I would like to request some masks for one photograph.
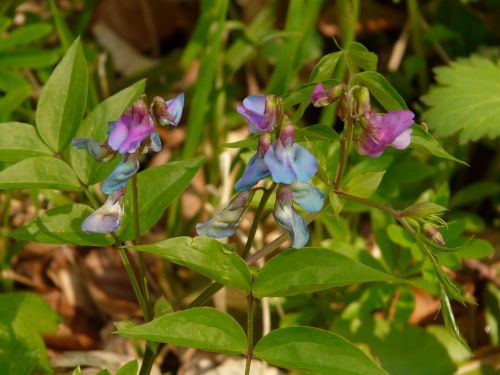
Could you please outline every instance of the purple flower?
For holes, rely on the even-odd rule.
[[[371,157],[379,157],[383,152],[385,147],[390,146],[399,149],[403,149],[409,146],[411,139],[411,135],[412,131],[411,126],[414,122],[414,113],[408,110],[403,110],[391,111],[383,115],[376,115],[373,111],[369,110],[364,113],[364,129],[357,141],[358,152]]]
[[[294,142],[294,129],[292,125],[288,123],[280,132],[279,136],[266,153],[264,157],[265,162],[270,171],[273,181],[285,184],[290,184],[296,181],[304,182],[310,180],[315,174],[317,170],[317,162],[314,156],[304,147]]]
[[[323,107],[328,105],[332,103],[338,99],[343,95],[346,88],[346,85],[342,83],[336,85],[326,90],[322,82],[316,84],[312,93],[311,98],[312,104],[316,107]]]
[[[268,96],[251,95],[243,100],[243,105],[237,107],[237,111],[246,118],[249,122],[250,133],[252,134],[270,132],[277,126],[277,122],[282,110],[281,107],[281,98],[272,95]]]
[[[234,198],[231,201],[224,209],[204,223],[198,223],[196,226],[196,230],[199,236],[200,235],[216,238],[222,238],[230,236],[234,234],[240,222],[241,218],[254,194],[253,190],[241,192]]]
[[[120,224],[121,219],[123,215],[123,200],[124,190],[121,189],[110,195],[104,204],[85,219],[82,223],[81,227],[83,231],[93,233],[110,233],[116,231]]]
[[[247,191],[258,182],[262,179],[270,176],[270,172],[264,160],[264,156],[270,147],[270,136],[267,134],[262,134],[259,139],[259,143],[256,154],[249,161],[241,178],[236,182],[235,187],[236,191]]]
[[[109,124],[109,135],[106,143],[115,151],[119,152],[121,154],[134,153],[145,139],[150,137],[154,130],[154,123],[148,112],[142,100],[135,102],[131,112],[127,112],[121,116],[118,120]]]
[[[160,124],[164,126],[167,125],[178,126],[181,118],[184,104],[184,93],[182,93],[174,98],[166,101],[160,97],[154,97],[152,104],[153,112],[156,118]]]

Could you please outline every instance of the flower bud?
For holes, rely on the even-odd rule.
[[[328,105],[334,102],[343,96],[346,88],[346,85],[343,83],[338,84],[326,90],[324,86],[320,81],[315,87],[312,93],[311,98],[312,104],[316,107],[323,107]]]
[[[283,144],[284,145],[291,145],[294,143],[295,139],[295,130],[292,124],[286,118],[286,121],[285,126],[281,129],[279,134],[279,138]]]
[[[158,96],[153,99],[152,104],[152,111],[156,119],[160,124],[164,126],[169,125],[176,126],[179,124],[184,104],[184,94],[182,93],[175,98],[165,101],[164,99]]]
[[[441,246],[445,246],[445,242],[442,235],[437,228],[427,223],[426,222],[423,226],[424,234],[425,232],[426,236],[436,243]]]
[[[132,107],[132,115],[134,116],[138,116],[139,119],[141,119],[148,115],[148,110],[144,102],[145,101],[141,99],[137,99],[139,100],[135,101]]]
[[[370,112],[371,109],[370,96],[369,90],[365,87],[363,87],[358,91],[357,100],[357,113],[361,115],[365,113]]]

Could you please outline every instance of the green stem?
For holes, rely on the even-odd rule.
[[[140,281],[142,291],[146,305],[146,309],[144,312],[144,317],[146,321],[152,320],[151,305],[150,294],[148,285],[147,274],[143,253],[139,251],[137,253],[138,257]],[[136,246],[139,242],[140,234],[140,215],[138,201],[138,184],[137,175],[133,175],[131,183],[132,183],[132,194],[133,216],[134,229],[135,237],[134,243]]]
[[[253,357],[253,342],[254,320],[254,311],[255,313],[254,298],[251,292],[247,297],[248,306],[247,317],[247,351],[245,359],[246,359],[245,368],[245,375],[249,375],[250,373],[251,362]]]
[[[12,195],[10,191],[5,191],[4,194],[5,199],[4,204],[2,208],[3,213],[1,226],[3,230],[2,237],[3,237],[2,246],[0,250],[0,280],[3,291],[11,291],[13,287],[13,283],[9,280],[3,278],[2,274],[4,269],[8,267],[9,247],[9,240],[10,226],[9,215]]]
[[[407,7],[411,29],[412,41],[413,46],[415,53],[420,60],[423,66],[419,71],[419,84],[421,92],[424,92],[427,86],[428,77],[427,76],[427,64],[425,54],[424,46],[422,38],[421,27],[421,17],[418,4],[418,0],[407,0]]]
[[[392,207],[383,204],[369,199],[364,198],[351,195],[340,190],[334,190],[334,193],[343,198],[348,200],[379,209],[392,215],[397,218],[401,217],[401,211],[393,209]]]
[[[188,305],[188,308],[203,306],[210,298],[211,297],[221,289],[224,285],[220,283],[214,282],[208,287],[192,302]]]
[[[247,241],[241,255],[242,258],[245,259],[247,258],[249,254],[254,241],[257,229],[264,210],[267,202],[276,187],[276,183],[273,183],[269,188],[265,190],[263,194],[260,202],[256,211],[253,222],[248,235]]]
[[[346,124],[345,132],[340,142],[341,142],[340,157],[339,166],[337,170],[333,185],[334,190],[338,190],[340,187],[341,181],[343,177],[345,170],[349,153],[350,145],[352,137],[353,131],[352,118],[348,115],[346,120]],[[349,105],[346,106],[349,112]]]

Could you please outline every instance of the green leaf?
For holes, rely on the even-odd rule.
[[[154,309],[154,317],[156,318],[166,314],[174,312],[173,311],[173,309],[171,305],[164,296],[162,296],[155,302]]]
[[[413,205],[403,210],[402,213],[403,216],[407,216],[415,218],[423,218],[427,217],[431,215],[438,215],[448,210],[442,206],[432,202],[421,202]]]
[[[192,179],[204,162],[204,157],[197,157],[190,159],[167,163],[167,164],[146,169],[138,174],[138,184],[140,220],[140,228],[141,234],[145,233],[156,223],[173,200],[179,196],[189,185]],[[123,240],[131,240],[134,236],[132,209],[132,189],[127,189],[125,197],[125,214],[119,232],[119,237]]]
[[[42,337],[42,333],[52,332],[56,330],[61,319],[49,306],[46,301],[34,294],[26,293],[5,293],[0,295],[0,368],[3,368],[2,359],[3,355],[7,356],[8,364],[11,370],[3,373],[7,374],[22,374],[21,369],[29,369],[32,365],[46,373],[51,370]],[[32,372],[24,372],[26,375],[39,372],[32,368]],[[24,361],[28,361],[27,365]]]
[[[488,137],[492,140],[500,136],[500,65],[480,56],[473,56],[469,58],[460,59],[445,66],[435,68],[437,85],[433,86],[428,93],[422,97],[422,101],[430,107],[422,116],[431,128],[435,129],[435,133],[437,137],[447,136],[459,133],[459,139],[462,144],[484,137]]]
[[[68,144],[74,136],[79,126],[85,110],[87,96],[88,82],[88,72],[86,63],[82,48],[79,39],[77,39],[54,70],[44,87],[39,100],[36,115],[36,120],[37,128],[43,140],[55,151],[62,151]]]
[[[42,157],[35,157],[23,160],[13,165],[8,167],[0,172],[0,189],[38,189],[42,188],[53,189],[57,189],[65,191],[80,191],[81,187],[72,169],[63,161],[54,157],[44,156]]]
[[[0,50],[4,50],[10,47],[29,44],[44,37],[50,33],[53,27],[48,23],[44,22],[39,22],[37,23],[27,24],[19,27],[15,29],[9,33],[7,38],[3,39],[0,39]]]
[[[461,343],[464,347],[466,349],[470,352],[470,349],[467,343],[463,338],[460,333],[459,329],[456,323],[449,299],[444,289],[441,289],[440,295],[441,299],[441,310],[443,317],[446,329],[449,334]]]
[[[323,374],[364,375],[386,374],[386,372],[377,366],[374,361],[355,345],[344,338],[331,332],[311,327],[288,327],[274,330],[260,340],[255,347],[254,352],[255,357],[266,361],[273,365],[286,368],[312,371]]]
[[[214,239],[206,237],[176,237],[152,244],[133,246],[134,249],[157,255],[171,262],[184,266],[208,277],[222,284],[240,289],[248,292],[250,289],[251,277],[250,272],[245,262],[231,249],[227,246]]]
[[[295,131],[296,138],[295,141],[297,142],[310,141],[322,140],[331,141],[335,141],[339,139],[339,135],[329,126],[317,124],[303,128],[296,128]]]
[[[259,136],[260,135],[252,135],[242,140],[233,142],[227,143],[222,144],[223,147],[230,148],[243,148],[256,149],[258,144]]]
[[[460,190],[453,196],[450,202],[450,207],[454,208],[470,204],[476,202],[500,192],[500,184],[492,181],[481,181],[471,184]]]
[[[338,63],[341,58],[343,58],[343,53],[339,51],[340,52],[334,52],[326,55],[322,57],[314,67],[311,73],[309,81],[315,83],[324,81],[332,78],[333,74]]]
[[[145,86],[145,80],[141,80],[111,96],[99,104],[85,117],[77,131],[75,138],[88,138],[100,141],[104,141],[107,135],[108,125],[109,121],[117,120],[126,109],[144,92]],[[75,172],[82,182],[90,185],[94,184],[110,174],[116,163],[100,163],[96,161],[90,156],[86,150],[82,150],[70,147],[70,162]]]
[[[34,126],[18,122],[9,122],[5,123],[0,123],[0,132],[2,135],[0,138],[0,160],[11,162],[42,155],[50,155],[51,151],[41,140],[38,135]]]
[[[466,162],[460,160],[449,154],[433,136],[418,126],[414,125],[412,127],[413,133],[412,131],[411,146],[412,148],[420,151],[425,152],[438,157],[454,161],[461,164],[469,166]]]
[[[385,171],[380,171],[376,172],[368,172],[354,175],[345,186],[342,190],[352,195],[363,198],[368,198],[374,194],[380,184],[385,173]]]
[[[0,67],[17,68],[42,68],[50,66],[56,63],[60,55],[59,50],[47,50],[36,48],[30,48],[17,49],[13,51],[5,52],[0,55]]]
[[[88,206],[80,204],[67,204],[46,211],[40,215],[33,221],[17,229],[10,233],[11,237],[21,240],[55,244],[72,244],[84,246],[105,246],[113,243],[112,238],[101,234],[87,233],[81,230],[81,224],[84,219],[91,214],[93,210]]]
[[[207,307],[193,308],[186,310],[164,315],[145,324],[133,327],[123,328],[118,327],[118,333],[124,336],[133,338],[166,343],[185,347],[189,347],[212,352],[231,354],[242,354],[246,352],[246,337],[244,332],[240,325],[230,316],[213,308]]]
[[[128,362],[121,367],[116,373],[116,375],[137,375],[138,369],[138,361],[134,359],[134,360]]]
[[[267,262],[255,279],[252,290],[256,297],[288,296],[307,293],[339,286],[349,285],[353,283],[380,281],[390,282],[401,281],[397,278],[349,258],[339,253],[323,248],[305,248],[303,249],[289,249],[276,256]]]
[[[395,110],[408,109],[404,100],[397,91],[385,78],[385,77],[378,73],[373,71],[365,71],[355,75],[355,80],[364,85],[368,88],[370,92],[383,107],[386,111]]]
[[[377,67],[378,58],[376,54],[369,51],[365,46],[360,43],[356,42],[352,42],[344,52],[345,57],[348,65],[353,72],[359,68],[360,68],[366,71],[376,71]]]

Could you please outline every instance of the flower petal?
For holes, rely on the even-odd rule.
[[[261,180],[271,175],[266,164],[262,158],[255,154],[249,161],[241,178],[236,182],[235,187],[236,191],[247,191],[253,186]]]
[[[162,145],[160,137],[158,133],[157,132],[153,132],[150,137],[150,141],[151,143],[150,147],[153,152],[157,152],[161,151],[162,147]]]
[[[127,134],[126,138],[120,145],[118,150],[121,154],[132,153],[139,147],[142,141],[149,137],[154,131],[154,125],[153,121],[149,115],[142,117],[141,122],[135,121],[129,130]],[[135,120],[139,120],[136,117]]]
[[[411,141],[411,139],[412,129],[410,128],[400,134],[390,145],[395,148],[401,150],[406,148],[410,145]]]
[[[198,234],[214,238],[221,238],[230,236],[234,234],[240,222],[241,218],[254,194],[254,191],[246,191],[238,194],[229,204],[229,205],[213,217],[203,223],[198,223],[196,226],[196,230]]]
[[[243,100],[243,107],[247,110],[253,112],[257,114],[264,115],[266,107],[267,96],[255,95],[250,95]]]
[[[304,182],[309,180],[316,174],[317,170],[317,163],[316,159],[313,154],[309,152],[306,148],[298,144],[293,144],[294,152],[293,150],[294,157],[292,166],[296,174],[298,181]]]
[[[288,186],[280,188],[277,193],[277,197],[273,213],[276,221],[282,228],[288,232],[293,242],[292,246],[296,248],[300,248],[306,245],[309,239],[309,233],[304,218],[298,214],[298,212],[293,208],[291,197],[282,198],[283,189],[292,189]]]
[[[174,126],[178,126],[180,122],[182,115],[184,104],[184,93],[182,93],[173,99],[167,100],[166,103],[167,111],[169,115],[167,121],[168,124]],[[162,121],[161,124],[165,125]]]
[[[81,227],[83,231],[94,233],[110,233],[115,231],[119,227],[121,218],[123,215],[123,203],[122,199],[117,199],[112,194],[103,205],[95,211],[83,221]]]
[[[123,142],[127,139],[129,130],[129,125],[132,119],[132,116],[127,114],[128,115],[122,115],[119,120],[113,123],[113,122],[108,123],[109,127],[108,132],[109,130],[109,135],[107,141],[108,145],[115,151],[118,151]]]
[[[312,185],[307,183],[297,181],[292,184],[293,193],[292,195],[293,201],[300,205],[305,211],[311,213],[320,211],[323,207],[325,195],[319,189]]]
[[[380,127],[378,131],[377,138],[383,143],[387,145],[391,144],[396,138],[410,127],[414,122],[414,112],[407,110],[398,110],[396,111],[391,111],[382,116],[380,120]]]
[[[110,194],[122,188],[124,188],[127,183],[129,178],[136,173],[139,168],[139,163],[136,159],[131,157],[124,161],[122,160],[104,182],[101,186],[101,191],[106,194]]]
[[[115,156],[115,152],[111,148],[105,144],[102,144],[96,141],[91,139],[81,138],[76,138],[72,140],[72,145],[77,148],[87,150],[90,155],[97,161],[109,161]]]
[[[314,156],[306,149],[302,145],[294,144],[285,147],[279,138],[269,149],[266,153],[264,159],[271,173],[273,181],[284,184],[290,184],[297,180],[304,182],[309,180],[313,177],[317,170],[317,162]]]

